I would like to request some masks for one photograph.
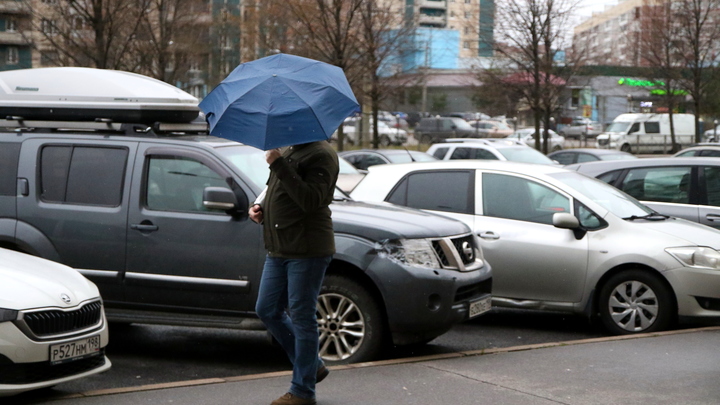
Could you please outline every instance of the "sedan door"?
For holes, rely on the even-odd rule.
[[[506,173],[483,172],[476,187],[479,204],[474,230],[480,238],[485,257],[494,269],[493,296],[526,302],[527,307],[537,307],[539,302],[575,303],[582,300],[588,267],[588,237],[577,240],[571,230],[557,228],[552,225],[553,214],[561,212],[572,213],[572,200],[569,196],[554,188],[530,178]]]

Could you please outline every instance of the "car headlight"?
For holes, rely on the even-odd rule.
[[[17,310],[13,310],[0,308],[0,322],[4,322],[17,320],[18,312]]]
[[[441,267],[430,241],[423,239],[401,239],[397,240],[387,240],[376,243],[376,250],[380,256],[384,256],[392,260],[395,260],[407,265],[428,268],[437,268]]]
[[[664,249],[670,254],[684,265],[688,267],[701,268],[720,270],[720,252],[714,249],[707,247],[698,247],[682,247],[670,248]]]

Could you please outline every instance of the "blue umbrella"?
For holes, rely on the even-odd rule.
[[[277,54],[240,65],[211,92],[199,105],[205,114],[212,135],[236,141],[265,150],[286,146],[328,139],[346,117],[356,110],[359,106],[343,72],[339,67],[311,59],[285,54]]]

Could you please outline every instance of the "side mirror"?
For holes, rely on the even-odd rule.
[[[572,230],[576,239],[579,240],[583,238],[587,232],[587,230],[581,226],[579,221],[576,217],[571,214],[567,213],[555,213],[552,218],[554,226],[561,229],[568,229]]]
[[[222,187],[206,187],[203,192],[203,207],[210,209],[224,210],[227,211],[236,208],[238,204],[235,194],[229,189]]]

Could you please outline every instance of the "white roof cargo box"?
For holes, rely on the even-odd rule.
[[[99,119],[108,119],[116,122],[152,124],[156,122],[187,123],[199,117],[198,99],[174,86],[146,76],[127,72],[77,67],[57,67],[15,70],[0,72],[0,118],[35,120],[95,121]]]

